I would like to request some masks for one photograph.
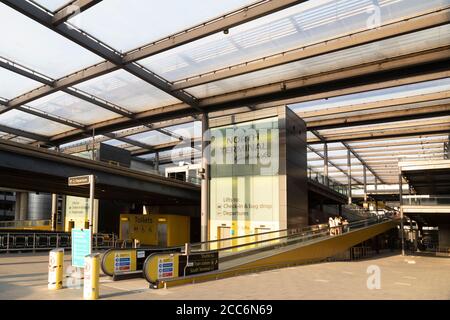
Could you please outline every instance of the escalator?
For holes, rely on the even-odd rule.
[[[341,253],[358,244],[397,226],[398,220],[385,217],[373,217],[351,223],[346,226],[331,229],[326,225],[310,226],[302,229],[284,230],[193,244],[188,255],[186,255],[183,248],[181,253],[166,252],[152,254],[147,257],[143,267],[143,273],[152,288],[159,288],[206,281],[228,277],[246,273],[282,267],[322,261]]]

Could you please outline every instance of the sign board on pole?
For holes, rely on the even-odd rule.
[[[85,262],[84,257],[91,254],[91,231],[88,229],[72,229],[72,266],[84,268]]]
[[[85,175],[83,176],[79,176],[69,177],[68,180],[68,185],[71,186],[77,186],[86,185],[90,184],[91,178],[93,176],[89,175]]]

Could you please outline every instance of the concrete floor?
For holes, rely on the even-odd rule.
[[[157,290],[148,289],[147,282],[143,279],[136,279],[113,282],[109,277],[101,276],[101,299],[171,299],[175,300],[232,299],[370,299],[450,299],[450,258],[415,256],[386,255],[367,260],[354,262],[333,262],[293,267],[224,279],[216,281]],[[47,273],[48,257],[44,254],[28,255],[0,255],[0,299],[82,299],[82,288],[66,288],[56,291],[48,291],[47,286]],[[370,275],[366,272],[369,266],[378,266],[380,271],[380,289],[368,289],[367,280]],[[65,265],[70,266],[70,256],[65,257]],[[69,279],[66,284],[77,284]]]

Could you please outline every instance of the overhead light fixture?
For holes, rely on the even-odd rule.
[[[229,29],[224,29],[223,32],[225,34],[229,34]]]

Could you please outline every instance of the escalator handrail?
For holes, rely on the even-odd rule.
[[[306,233],[306,234],[302,233],[299,238],[299,233],[295,233],[288,235],[274,238],[264,239],[259,241],[255,241],[250,243],[246,243],[222,248],[215,249],[215,251],[221,251],[230,250],[247,246],[278,240],[293,238],[302,241],[303,239],[310,238],[318,233],[324,233],[328,238],[330,229],[336,229],[344,227],[342,224],[341,226],[329,227],[316,229]],[[370,218],[350,223],[345,226],[348,231],[352,228],[354,229],[357,226],[365,227],[368,226],[373,225],[372,221],[377,223],[391,220],[393,219],[385,217],[381,219],[375,217],[370,217]],[[229,238],[227,240],[232,240],[235,238]],[[202,252],[201,250],[199,251],[193,251],[196,252]],[[211,251],[209,248],[207,251]],[[255,235],[260,235],[259,233]],[[265,248],[263,247],[257,249]],[[359,229],[359,227],[356,228]]]
[[[206,241],[194,243],[191,244],[191,248],[195,246],[202,246],[206,244],[210,244],[212,243],[226,241],[235,240],[252,237],[259,236],[276,233],[286,232],[289,233],[285,236],[295,234],[316,228],[321,228],[327,224],[316,224],[318,225],[313,225],[300,228],[284,229],[253,234],[226,238]]]

